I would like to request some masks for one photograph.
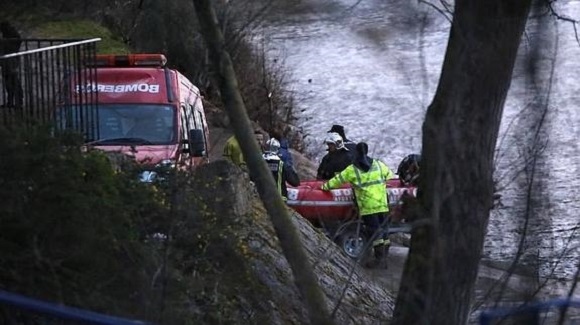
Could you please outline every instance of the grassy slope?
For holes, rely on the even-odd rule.
[[[35,26],[34,25],[32,33],[35,37],[46,38],[84,39],[95,38],[101,38],[101,41],[98,43],[97,48],[98,53],[113,53],[118,54],[129,53],[131,52],[130,48],[115,36],[111,31],[95,22],[87,20],[69,20],[65,21],[51,21],[42,23]]]

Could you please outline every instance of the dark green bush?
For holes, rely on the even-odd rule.
[[[251,228],[251,219],[214,210],[224,200],[215,197],[221,188],[210,190],[221,178],[212,181],[211,175],[204,178],[172,169],[166,171],[158,183],[141,183],[137,176],[141,168],[128,159],[94,150],[84,151],[80,137],[69,134],[53,137],[47,128],[0,128],[0,213],[0,289],[107,314],[135,318],[158,324],[268,324],[268,305],[263,300],[269,290],[252,275],[247,246],[240,231]],[[15,315],[0,305],[0,322]],[[249,310],[253,310],[250,319],[240,319]]]
[[[151,285],[153,275],[159,267],[159,247],[151,244],[147,239],[157,224],[167,216],[168,208],[163,195],[154,187],[139,182],[133,170],[118,173],[113,169],[106,155],[100,151],[82,152],[80,138],[69,134],[53,138],[47,128],[25,129],[0,129],[0,195],[2,202],[0,209],[0,288],[71,305],[106,311],[112,313],[137,315],[149,318],[146,306],[154,303],[154,289]]]

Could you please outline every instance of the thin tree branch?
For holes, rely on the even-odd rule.
[[[573,19],[559,14],[556,11],[553,6],[553,3],[557,0],[552,0],[547,2],[548,9],[552,16],[554,16],[556,19],[565,21],[571,23],[573,27],[575,35],[575,38],[578,44],[579,46],[580,44],[580,38],[578,32],[577,25],[579,21]]]
[[[452,23],[452,18],[451,18],[447,15],[450,14],[452,15],[453,13],[449,11],[447,7],[444,5],[445,8],[444,9],[440,8],[434,4],[430,2],[423,0],[419,0],[419,3],[423,3],[431,7],[444,16],[446,20],[448,20],[449,23]]]

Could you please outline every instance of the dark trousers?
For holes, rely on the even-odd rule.
[[[5,91],[6,96],[4,105],[10,107],[22,108],[23,102],[23,91],[18,71],[18,66],[19,62],[14,60],[9,59],[2,62],[1,68],[2,70],[2,75]]]
[[[365,228],[366,234],[368,238],[373,238],[373,247],[385,245],[390,245],[390,242],[388,238],[388,234],[387,213],[378,213],[367,215],[363,215],[362,218]]]

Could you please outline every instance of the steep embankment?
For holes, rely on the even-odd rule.
[[[267,214],[257,197],[245,173],[227,161],[219,161],[202,167],[195,173],[194,184],[196,200],[188,210],[192,212],[184,229],[187,237],[177,239],[192,247],[203,247],[199,252],[203,252],[202,260],[189,259],[187,264],[197,271],[190,274],[204,279],[204,290],[213,289],[214,300],[224,298],[232,308],[230,316],[240,317],[243,323],[286,324],[303,324],[308,322],[303,302],[295,286],[290,268],[281,251],[279,243]],[[314,268],[331,310],[337,306],[336,324],[374,324],[386,322],[394,307],[394,301],[391,295],[385,288],[369,278],[363,270],[339,251],[337,247],[322,233],[316,230],[304,219],[293,212],[292,217],[301,235],[302,241]],[[246,310],[252,310],[251,314],[242,314]],[[200,263],[212,266],[203,268]],[[197,250],[191,253],[197,255]]]

